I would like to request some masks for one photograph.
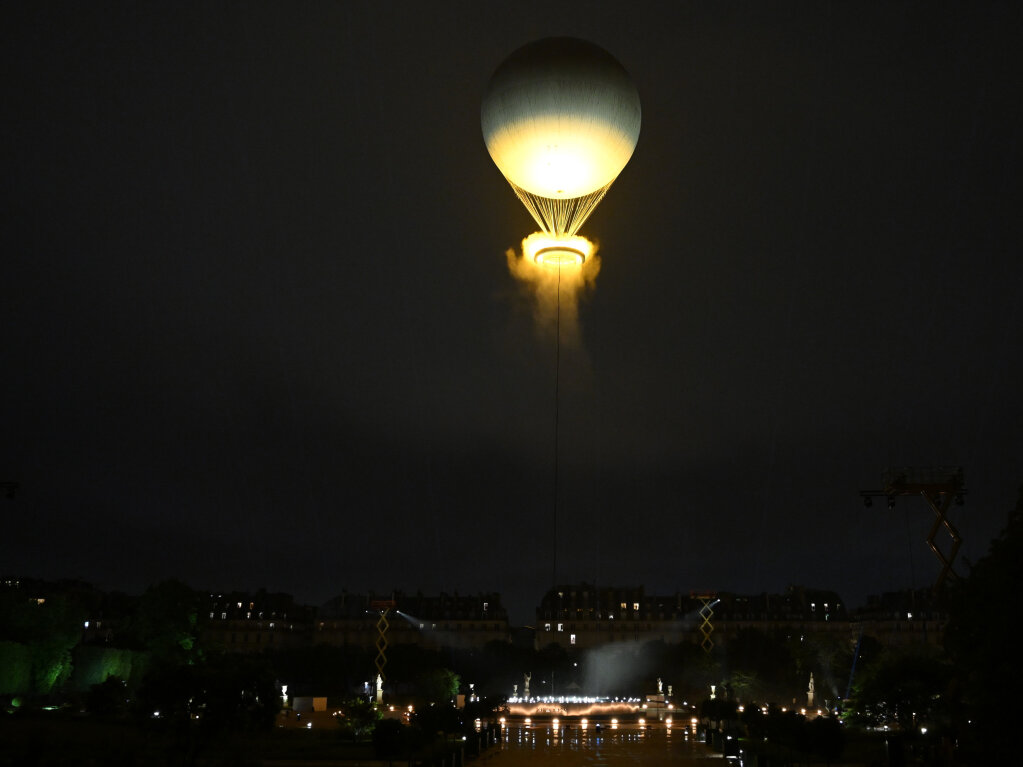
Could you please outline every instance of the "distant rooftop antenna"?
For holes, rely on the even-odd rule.
[[[946,579],[957,580],[958,576],[953,569],[953,563],[962,543],[961,535],[946,515],[953,501],[958,505],[963,505],[965,492],[962,467],[894,467],[885,470],[882,477],[882,489],[878,491],[861,491],[865,506],[870,507],[875,497],[885,496],[889,510],[893,510],[897,496],[921,495],[937,516],[925,541],[942,565],[932,590],[938,591]],[[936,543],[935,538],[943,526],[951,538],[951,545],[948,554],[943,553]]]

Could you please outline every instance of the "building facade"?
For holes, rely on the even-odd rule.
[[[290,595],[234,592],[226,594],[210,594],[203,634],[206,641],[231,652],[251,652],[321,644],[359,649],[375,649],[383,632],[389,645],[411,644],[432,648],[480,648],[493,641],[509,642],[511,634],[506,611],[498,594],[424,596],[421,592],[411,596],[398,591],[383,595],[342,593],[319,609],[295,603]]]
[[[924,592],[901,592],[872,598],[867,607],[853,613],[848,611],[837,592],[791,586],[783,594],[742,595],[728,592],[647,594],[643,587],[598,587],[582,583],[556,586],[546,593],[536,611],[535,645],[538,650],[554,644],[566,650],[591,648],[618,642],[661,641],[668,644],[690,643],[709,648],[735,638],[741,631],[752,629],[771,635],[829,637],[838,642],[855,642],[861,634],[876,637],[883,645],[940,644],[947,617]]]

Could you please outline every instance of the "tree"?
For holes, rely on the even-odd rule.
[[[730,670],[727,681],[737,696],[744,701],[755,699],[787,699],[796,681],[795,662],[785,643],[774,636],[753,628],[739,629],[734,639],[729,640],[725,648],[727,666]]]
[[[816,686],[816,699],[822,703],[826,701],[835,702],[844,694],[850,670],[855,645],[849,641],[848,636],[829,632],[809,631],[804,635],[795,635],[788,641],[788,648],[794,661],[792,681],[800,695],[806,691],[810,674],[814,674]]]
[[[190,662],[194,658],[198,633],[198,614],[201,595],[180,581],[169,580],[149,587],[140,599],[130,630],[137,642],[152,653],[157,663],[175,663]]]
[[[945,635],[945,643],[955,670],[955,689],[958,693],[957,736],[968,750],[995,763],[1000,759],[1010,763],[1016,756],[1010,736],[1015,731],[1017,715],[1012,699],[1023,686],[1023,665],[1020,661],[1017,632],[1011,619],[1006,619],[1018,603],[1018,585],[1023,582],[1023,485],[1016,506],[1011,513],[1006,527],[992,543],[987,554],[970,568],[969,576],[953,591],[949,610],[950,618]]]
[[[867,725],[896,727],[906,730],[914,730],[920,722],[935,722],[942,715],[943,697],[950,672],[948,661],[930,647],[912,647],[904,650],[887,652],[884,657],[870,666],[854,683],[850,717],[851,721]]]
[[[431,669],[423,673],[417,678],[416,686],[420,697],[430,703],[447,704],[451,702],[457,694],[460,684],[459,676],[448,668]]]
[[[18,690],[43,695],[59,690],[70,676],[72,669],[72,651],[81,639],[83,621],[86,614],[81,604],[64,595],[54,595],[38,600],[26,598],[20,590],[5,590],[0,601],[0,638],[22,645],[26,651],[20,652],[12,645],[5,644],[5,654],[22,662],[27,657],[30,670],[30,690]]]
[[[352,698],[342,703],[340,711],[339,723],[344,734],[354,740],[358,740],[373,730],[382,717],[374,704],[362,698]]]
[[[91,686],[86,697],[86,708],[92,714],[108,717],[120,716],[127,713],[129,704],[127,685],[124,679],[114,676],[109,676],[102,682]]]
[[[518,685],[520,692],[525,671],[538,667],[533,661],[532,650],[517,646],[509,642],[498,640],[492,640],[486,645],[478,662],[472,665],[455,665],[454,669],[462,679],[476,682],[476,688],[481,694],[496,696],[511,696],[514,685]]]
[[[400,721],[393,719],[384,719],[377,723],[373,731],[373,741],[375,754],[377,759],[391,761],[397,759],[410,760],[414,750],[421,745],[422,737],[418,731],[404,725]]]
[[[207,735],[226,730],[239,731],[256,731],[270,729],[280,705],[280,693],[269,665],[262,659],[229,654],[208,656],[199,663],[161,664],[148,674],[138,694],[137,712],[144,721],[153,718],[169,727],[185,728],[198,727],[202,734]]]
[[[430,704],[416,709],[413,718],[413,725],[422,732],[424,742],[428,742],[432,737],[439,733],[450,733],[462,731],[464,723],[459,711],[452,704]]]
[[[19,642],[0,640],[0,695],[5,695],[17,696],[29,693],[32,688],[32,659],[28,646]]]
[[[292,688],[313,683],[331,696],[343,697],[366,680],[366,669],[373,666],[373,653],[362,648],[316,644],[310,647],[281,648],[270,651],[266,655],[278,678]],[[388,667],[388,679],[392,680],[390,661]]]

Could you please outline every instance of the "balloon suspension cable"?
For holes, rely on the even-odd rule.
[[[557,297],[556,328],[556,358],[554,412],[554,454],[553,487],[553,542],[552,587],[557,585],[558,524],[559,472],[559,407],[560,353],[560,296],[561,266],[559,263],[558,268]]]
[[[575,235],[606,194],[613,181],[590,193],[576,198],[557,199],[540,196],[527,191],[508,179],[516,195],[530,213],[542,230],[555,237]]]

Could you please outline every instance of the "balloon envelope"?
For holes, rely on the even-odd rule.
[[[491,158],[517,191],[557,201],[597,195],[594,205],[629,161],[638,140],[641,118],[639,95],[628,73],[611,54],[591,43],[573,38],[550,38],[531,43],[513,52],[495,71],[482,102],[481,119],[484,138]]]

